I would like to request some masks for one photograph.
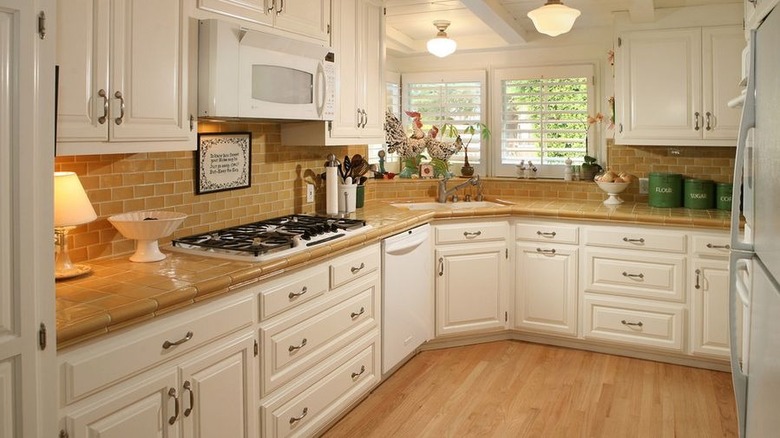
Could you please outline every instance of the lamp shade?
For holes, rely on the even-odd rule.
[[[548,0],[544,6],[530,11],[527,15],[533,21],[534,25],[539,32],[553,37],[570,31],[576,19],[581,14],[579,10],[568,7],[564,5],[558,0]]]
[[[450,22],[445,20],[438,20],[433,23],[438,30],[437,36],[427,41],[427,48],[428,52],[438,57],[442,58],[454,53],[457,47],[456,41],[450,39],[445,31],[450,24]]]
[[[54,226],[59,227],[74,226],[90,222],[96,219],[97,215],[84,190],[77,175],[73,172],[54,172]]]

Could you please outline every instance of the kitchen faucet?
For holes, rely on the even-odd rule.
[[[449,178],[446,176],[442,179],[438,181],[437,202],[442,203],[446,203],[448,196],[463,187],[470,184],[478,187],[478,191],[481,195],[481,183],[479,175],[475,175],[464,182],[448,190],[446,185]]]

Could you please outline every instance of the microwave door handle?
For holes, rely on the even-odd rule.
[[[325,75],[324,69],[322,63],[318,63],[317,68],[315,79],[315,96],[316,102],[315,102],[318,118],[322,118],[324,110],[326,98],[328,91],[327,89],[328,85]]]

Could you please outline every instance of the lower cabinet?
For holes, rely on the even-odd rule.
[[[508,263],[508,250],[506,240],[509,230],[507,222],[468,223],[439,225],[434,227],[436,242],[435,258],[436,332],[436,336],[504,329],[507,323]]]
[[[693,256],[689,272],[689,288],[691,292],[690,311],[691,316],[690,335],[690,350],[692,354],[727,359],[730,355],[729,310],[729,287],[730,283],[728,261],[730,243],[728,235],[713,233],[698,233],[693,236]]]

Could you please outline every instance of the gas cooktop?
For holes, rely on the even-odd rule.
[[[185,237],[174,239],[169,249],[174,251],[236,260],[257,261],[266,261],[288,256],[313,246],[366,231],[371,228],[363,220],[303,215],[289,215]]]

